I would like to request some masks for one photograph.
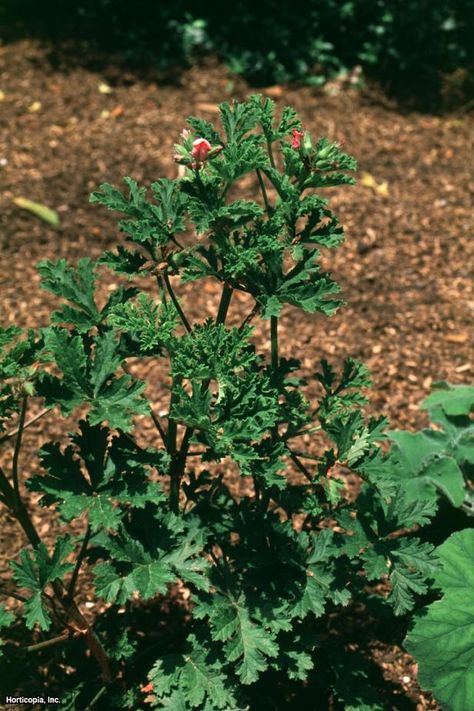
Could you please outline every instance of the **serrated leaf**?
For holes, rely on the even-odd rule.
[[[49,630],[51,623],[51,617],[48,612],[40,591],[31,596],[24,604],[25,616],[25,622],[28,629],[32,629],[37,625],[39,625],[40,629],[44,631]]]
[[[49,629],[51,619],[42,596],[43,590],[47,584],[63,578],[65,574],[69,572],[74,568],[73,564],[62,561],[73,550],[73,544],[70,537],[66,535],[59,538],[56,542],[52,555],[50,556],[44,543],[40,543],[31,553],[25,549],[20,552],[18,562],[13,561],[9,564],[13,572],[13,576],[19,586],[25,588],[33,593],[25,602],[25,620],[28,628],[32,628],[37,624],[44,630]]]
[[[226,600],[222,598],[212,606],[210,620],[213,639],[224,642],[227,659],[231,662],[237,662],[237,672],[242,684],[250,684],[257,680],[259,676],[267,667],[266,657],[275,657],[278,652],[278,648],[271,634],[252,621],[242,596],[237,600]]]

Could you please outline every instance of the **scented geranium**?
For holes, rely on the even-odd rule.
[[[293,109],[286,107],[277,119],[273,101],[255,96],[245,103],[221,104],[219,126],[192,116],[175,147],[175,160],[186,168],[178,179],[160,178],[146,190],[127,177],[125,193],[106,183],[90,199],[122,215],[119,226],[125,240],[96,260],[46,261],[38,265],[43,287],[63,301],[46,326],[25,336],[10,327],[0,333],[1,366],[7,377],[0,392],[0,420],[4,445],[13,444],[11,459],[0,473],[0,501],[17,521],[30,543],[10,566],[24,614],[20,621],[37,638],[28,650],[56,644],[57,656],[38,656],[38,666],[49,669],[48,694],[55,689],[67,708],[140,709],[147,703],[162,709],[207,711],[281,708],[281,698],[298,699],[312,687],[323,709],[339,703],[354,709],[382,709],[366,678],[372,673],[369,657],[357,643],[357,627],[366,619],[383,619],[385,630],[394,615],[405,615],[426,590],[436,563],[431,546],[406,532],[426,523],[435,511],[434,501],[408,500],[379,445],[386,421],[363,416],[364,390],[370,383],[365,366],[349,358],[338,370],[325,361],[302,372],[297,318],[292,321],[291,359],[281,356],[281,313],[332,316],[342,304],[339,286],[320,263],[320,250],[336,249],[343,241],[343,229],[319,189],[352,184],[357,161],[326,138],[313,141]],[[68,419],[69,440],[43,442],[34,474],[22,469],[20,451],[31,399],[43,400],[42,416]],[[62,526],[53,548],[46,546],[24,499],[24,483]],[[96,281],[109,275],[116,272],[106,300],[96,294]],[[258,319],[270,347],[259,352],[253,329]],[[210,316],[208,283],[221,291],[214,315]],[[357,476],[358,498],[346,494],[347,475]],[[25,659],[15,643],[7,643],[7,659]],[[82,565],[88,562],[87,595],[82,588]],[[12,614],[0,611],[0,623],[9,628]],[[84,615],[79,602],[86,597],[94,606]],[[251,303],[242,315],[242,296]],[[347,608],[351,624],[341,621]]]

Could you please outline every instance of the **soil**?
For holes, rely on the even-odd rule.
[[[355,187],[326,191],[346,228],[346,243],[335,253],[325,254],[322,261],[341,285],[347,305],[330,320],[289,309],[283,314],[280,337],[282,356],[303,354],[303,371],[309,377],[323,356],[338,366],[347,355],[364,361],[372,371],[374,386],[369,395],[369,414],[388,416],[393,428],[416,428],[428,422],[419,405],[437,379],[459,384],[473,379],[474,363],[472,348],[473,285],[472,206],[474,187],[472,157],[474,117],[467,112],[433,115],[403,111],[370,87],[359,92],[335,83],[325,92],[302,86],[275,86],[262,90],[281,106],[294,105],[311,133],[345,141],[347,151],[358,158],[361,178]],[[173,84],[118,71],[113,65],[94,70],[49,62],[48,51],[37,42],[24,40],[0,47],[0,261],[0,322],[24,327],[45,325],[55,298],[40,289],[35,263],[46,258],[96,256],[117,242],[116,216],[88,203],[88,194],[104,181],[118,185],[126,174],[145,186],[160,176],[176,176],[172,147],[189,113],[216,120],[216,102],[245,97],[253,90],[211,60],[182,73]],[[381,668],[415,709],[437,709],[436,703],[417,687],[412,660],[399,648],[382,644],[373,653]],[[37,470],[36,452],[41,442],[63,437],[71,424],[48,416],[27,430],[22,457],[24,471]],[[25,543],[12,521],[4,514],[0,536],[0,576],[8,577],[6,564]],[[13,204],[17,197],[25,197],[56,209],[62,221],[56,229]],[[218,293],[211,283],[187,304],[191,320],[215,309]],[[46,511],[34,513],[40,531],[48,540],[59,530]],[[240,322],[249,309],[245,299],[234,299],[229,322]],[[264,347],[269,335],[257,330],[256,337]],[[189,287],[177,287],[185,302]],[[245,188],[250,194],[256,187],[250,182]],[[317,395],[315,384],[307,394]]]

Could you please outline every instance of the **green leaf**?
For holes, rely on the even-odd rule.
[[[409,611],[413,608],[415,601],[415,595],[424,594],[428,589],[428,579],[432,578],[437,568],[437,557],[433,553],[434,547],[430,544],[421,542],[417,539],[400,539],[390,553],[392,568],[389,576],[392,587],[389,601],[393,603],[395,614],[400,615]]]
[[[440,382],[433,385],[433,392],[422,402],[421,408],[430,412],[436,408],[440,408],[444,411],[446,415],[453,417],[467,415],[474,410],[474,386],[462,385],[454,385],[444,382]]]
[[[69,266],[64,258],[55,262],[48,260],[41,261],[37,267],[41,277],[41,284],[44,289],[70,302],[75,308],[66,305],[59,311],[53,313],[52,318],[53,323],[69,322],[75,325],[80,332],[85,332],[101,321],[94,297],[96,276],[95,275],[95,266],[92,260],[88,258],[83,258],[78,261],[77,267]]]
[[[181,535],[171,535],[170,529],[166,533],[166,537],[162,543],[163,549],[157,544],[145,547],[138,539],[133,538],[122,528],[117,536],[108,536],[102,545],[111,553],[112,562],[98,564],[94,569],[97,593],[109,602],[117,601],[122,603],[131,598],[134,593],[138,593],[143,599],[149,599],[158,594],[165,594],[169,585],[180,578],[198,589],[207,590],[209,586],[207,560],[202,556],[203,542],[203,532],[195,532],[192,528],[185,528]]]
[[[97,398],[99,392],[106,381],[110,379],[121,364],[122,359],[117,350],[117,345],[115,335],[112,331],[107,331],[101,338],[97,340],[94,355],[94,360],[92,366],[89,371],[89,380],[93,388],[93,397]]]
[[[40,629],[45,631],[49,629],[51,625],[51,617],[43,600],[41,590],[31,596],[25,603],[25,622],[28,629],[33,629],[35,625],[39,625]]]
[[[48,443],[40,451],[40,458],[43,468],[47,470],[47,475],[35,475],[26,482],[30,490],[43,492],[42,505],[58,503],[61,515],[67,522],[88,512],[90,526],[93,532],[104,529],[118,530],[124,509],[132,505],[136,508],[141,508],[151,502],[159,504],[164,496],[160,486],[149,478],[151,465],[166,473],[168,465],[168,455],[163,451],[143,450],[123,437],[112,437],[109,430],[82,420],[78,423],[81,432],[71,437],[73,446],[69,446],[62,452],[58,444]],[[78,453],[83,461],[82,467]]]
[[[278,652],[278,648],[271,634],[251,620],[244,598],[240,596],[236,601],[222,597],[214,601],[210,610],[210,622],[213,640],[225,642],[225,654],[229,662],[237,662],[236,669],[242,684],[250,684],[257,680],[259,676],[267,667],[267,657],[275,657]]]
[[[13,576],[19,586],[25,588],[33,593],[25,603],[25,620],[28,628],[32,628],[37,624],[44,630],[50,629],[51,619],[44,601],[42,594],[47,584],[63,578],[65,574],[73,570],[74,564],[62,562],[64,558],[73,550],[73,544],[70,537],[66,535],[59,538],[55,545],[52,556],[49,556],[46,546],[42,542],[31,553],[24,548],[19,555],[19,562],[13,561],[9,564],[13,572]]]
[[[132,378],[128,374],[116,379],[100,391],[99,396],[93,401],[88,419],[92,426],[106,421],[111,429],[117,429],[127,432],[131,430],[133,424],[132,417],[140,414],[145,415],[149,413],[149,404],[142,396],[145,389],[145,382],[132,382]]]
[[[472,592],[474,588],[474,530],[469,529],[452,534],[437,550],[442,563],[436,579],[442,590],[443,597],[417,613],[414,624],[405,641],[405,646],[419,663],[419,682],[423,688],[432,690],[436,698],[446,711],[464,711],[469,707],[474,696],[474,606]]]
[[[145,383],[133,380],[129,373],[118,377],[114,374],[121,364],[120,345],[112,331],[100,332],[94,339],[95,349],[91,353],[88,340],[84,337],[71,335],[64,329],[50,329],[44,329],[45,350],[53,354],[57,364],[63,374],[62,380],[46,375],[40,382],[39,392],[46,397],[48,403],[60,403],[66,414],[85,401],[90,404],[89,421],[92,425],[107,422],[110,427],[128,431],[132,425],[132,416],[140,414],[149,414],[149,405],[142,395],[145,388]]]
[[[206,646],[199,642],[193,634],[188,639],[186,645],[186,653],[169,655],[157,661],[150,672],[149,677],[153,684],[153,692],[162,708],[185,711],[190,708],[206,711],[218,710],[227,711],[238,711],[241,707],[237,705],[235,695],[236,691],[235,685],[226,674],[222,664],[215,654],[210,654]]]
[[[399,477],[404,480],[404,486],[407,497],[416,500],[420,498],[437,500],[436,491],[442,492],[451,502],[455,506],[459,506],[463,503],[465,492],[465,487],[463,474],[455,458],[449,435],[444,432],[435,430],[423,430],[422,432],[414,433],[399,431],[389,433],[390,439],[396,443],[397,447],[394,457],[397,461],[396,467]]]
[[[43,331],[45,345],[45,349],[53,353],[57,365],[63,375],[63,384],[73,392],[78,393],[82,392],[86,395],[92,394],[87,375],[87,357],[84,348],[83,342],[80,336],[70,336],[68,332],[64,329],[48,328]]]

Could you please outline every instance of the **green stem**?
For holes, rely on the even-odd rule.
[[[304,459],[306,459],[314,461],[323,461],[323,458],[315,455],[312,455],[309,453],[304,452],[295,450],[291,450],[295,455]]]
[[[224,283],[217,315],[216,320],[216,324],[221,324],[225,323],[226,318],[233,292],[233,288],[228,285],[229,284]]]
[[[229,190],[232,185],[232,182],[228,182],[224,187],[223,191],[220,197],[220,201],[222,202],[225,198]]]
[[[161,437],[163,442],[166,447],[167,441],[167,436],[165,431],[162,425],[161,424],[159,419],[150,406],[150,414],[154,424]]]
[[[92,708],[103,695],[106,691],[107,689],[107,685],[104,685],[94,697],[85,709],[85,711],[90,711]]]
[[[243,321],[239,327],[238,331],[242,331],[249,322],[253,320],[253,319],[260,309],[260,305],[256,302],[254,306],[247,316]]]
[[[159,290],[161,300],[166,306],[167,302],[166,291],[163,282],[163,278],[157,274],[156,278]]]
[[[271,142],[267,137],[267,148],[271,165],[273,169],[274,167],[274,170],[276,166],[275,163],[273,153]]]
[[[188,332],[192,330],[191,326],[188,321],[182,309],[170,283],[168,275],[165,273],[163,277],[164,282],[169,294],[172,301],[180,317],[183,324]]]
[[[20,414],[18,429],[12,463],[12,472],[13,486],[17,502],[20,498],[18,464],[23,432],[25,422],[28,398],[26,394],[23,397]]]
[[[27,598],[15,592],[7,590],[0,586],[0,595],[3,595],[7,597],[10,597],[24,603],[25,602],[27,601]]]
[[[34,549],[37,548],[41,542],[41,539],[34,525],[31,520],[25,505],[21,499],[17,499],[11,511],[12,513],[17,520]]]
[[[1,499],[8,508],[13,508],[15,505],[15,494],[13,488],[10,483],[5,473],[0,466],[0,487]]]
[[[278,367],[278,317],[274,316],[271,316],[271,361],[272,371],[275,378]]]
[[[87,547],[92,533],[90,525],[88,525],[76,562],[68,588],[67,593],[67,599],[71,601],[73,599],[75,587],[79,573],[82,563],[87,551]]]
[[[265,186],[260,169],[257,168],[256,171],[259,183],[263,198],[267,214],[270,216],[271,212],[271,207],[268,198]]]
[[[179,510],[180,488],[181,482],[184,472],[190,440],[193,433],[193,428],[188,426],[185,431],[181,445],[180,450],[173,453],[172,456],[170,471],[170,509],[177,515],[179,515]]]

